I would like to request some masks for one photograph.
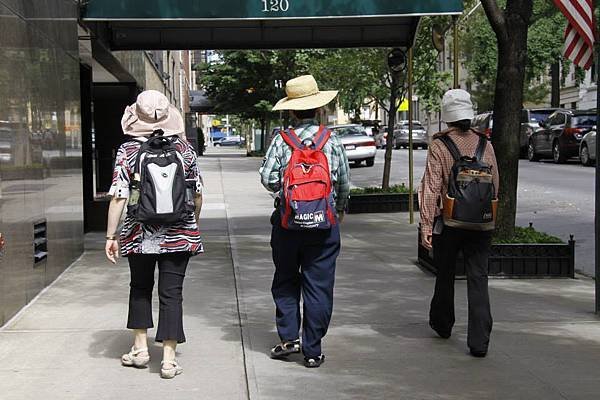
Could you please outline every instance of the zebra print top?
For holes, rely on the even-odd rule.
[[[121,255],[126,256],[132,254],[159,254],[177,252],[188,252],[194,255],[204,252],[201,235],[193,213],[189,213],[184,221],[169,226],[142,224],[138,222],[131,216],[126,216],[120,234]],[[110,196],[118,198],[129,198],[130,177],[133,173],[141,143],[136,141],[128,141],[121,145],[117,153],[112,183],[109,193]],[[203,186],[202,179],[197,166],[197,156],[192,145],[176,137],[175,145],[183,157],[185,178],[196,181],[196,192],[201,194]]]

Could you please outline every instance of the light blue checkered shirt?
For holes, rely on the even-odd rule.
[[[336,203],[336,209],[339,211],[346,211],[350,187],[350,170],[348,161],[345,150],[338,137],[332,132],[330,139],[322,149],[328,160],[332,181],[334,199]],[[284,173],[292,154],[292,150],[283,139],[279,133],[274,138],[267,152],[262,166],[259,170],[261,177],[261,182],[266,189],[272,192],[280,192],[282,189],[282,184]],[[294,130],[302,141],[306,139],[311,138],[317,133],[320,126],[317,121],[311,120],[303,120]]]

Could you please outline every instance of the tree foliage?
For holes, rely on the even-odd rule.
[[[524,101],[534,103],[542,102],[548,94],[550,89],[548,80],[539,80],[548,75],[550,65],[561,60],[566,67],[570,66],[562,58],[561,53],[565,19],[550,0],[533,0],[533,14],[529,23],[529,29],[527,47],[527,61],[525,73]],[[465,31],[462,37],[462,48],[470,82],[473,86],[473,96],[480,111],[491,110],[494,104],[495,79],[497,74],[498,52],[496,37],[483,11],[477,11],[471,15],[469,19],[463,23]],[[499,6],[504,6],[506,1],[498,1]]]

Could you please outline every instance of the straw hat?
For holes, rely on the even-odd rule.
[[[319,108],[331,102],[337,95],[339,91],[319,91],[317,83],[315,79],[312,75],[304,75],[288,81],[285,88],[287,97],[281,100],[273,107],[273,111],[286,110],[306,110]]]
[[[185,138],[185,124],[182,116],[178,109],[172,105],[164,94],[154,90],[147,90],[138,95],[136,103],[126,107],[121,123],[124,134],[132,136],[150,136],[157,128],[163,131],[165,136],[178,135]]]
[[[442,100],[442,120],[447,123],[456,122],[462,120],[472,120],[474,117],[473,105],[471,100],[471,96],[467,91],[460,89],[452,89],[445,93]]]

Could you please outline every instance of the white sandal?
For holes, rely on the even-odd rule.
[[[132,347],[130,352],[122,355],[121,361],[123,366],[133,366],[137,368],[141,368],[146,367],[150,360],[150,357],[148,352],[148,348],[135,349],[135,347]],[[147,353],[144,355],[139,355],[142,353]]]
[[[184,371],[183,370],[176,360],[168,361],[163,360],[161,363],[161,377],[165,379],[171,379],[180,374]],[[169,368],[165,368],[165,365],[170,365],[171,367]]]

